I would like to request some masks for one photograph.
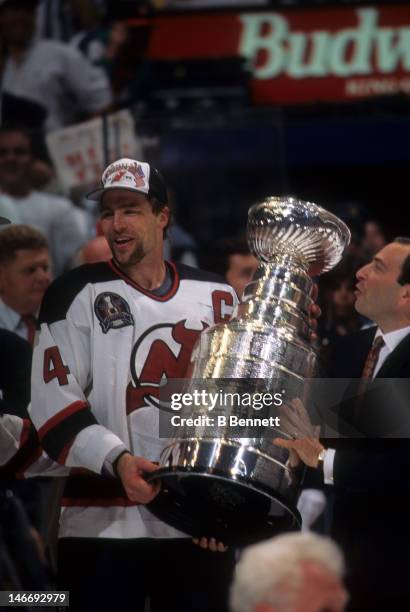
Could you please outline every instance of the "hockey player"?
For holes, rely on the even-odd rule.
[[[112,261],[82,266],[58,278],[47,291],[40,314],[40,330],[33,359],[31,416],[43,447],[53,460],[71,469],[62,503],[59,555],[60,587],[70,591],[70,609],[75,610],[143,610],[145,598],[149,596],[151,610],[186,611],[224,610],[233,562],[233,552],[216,555],[193,544],[189,538],[155,518],[144,505],[156,496],[158,485],[147,484],[143,474],[155,469],[164,443],[158,438],[158,390],[162,378],[184,378],[194,343],[203,329],[220,321],[228,320],[237,301],[234,290],[217,277],[182,265],[175,265],[163,259],[163,242],[170,215],[165,183],[158,171],[146,163],[122,158],[107,167],[102,177],[103,187],[90,195],[99,201],[102,230],[113,253]],[[215,550],[219,547],[211,540],[201,544]]]

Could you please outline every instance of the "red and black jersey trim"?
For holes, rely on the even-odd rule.
[[[0,478],[22,477],[26,469],[36,461],[42,455],[42,450],[37,433],[32,422],[28,419],[24,419],[22,431],[20,437],[20,447],[16,454],[5,465],[0,468]]]
[[[119,506],[126,507],[140,505],[136,502],[132,502],[127,496],[120,480],[114,477],[91,474],[82,474],[76,473],[69,476],[64,490],[62,502],[62,506],[100,507]]]
[[[113,259],[108,263],[115,274],[136,290],[158,302],[165,302],[171,299],[176,293],[179,287],[179,276],[175,264],[171,262],[165,262],[172,276],[172,284],[169,290],[166,294],[160,296],[144,288],[134,281],[118,267],[114,259]]]
[[[67,407],[48,420],[38,431],[39,440],[47,453],[52,459],[60,463],[64,464],[70,448],[77,434],[87,427],[93,425],[98,424],[87,402],[81,401],[77,401]]]
[[[50,286],[45,293],[39,315],[39,324],[44,323],[50,324],[54,322],[64,320],[71,305],[76,297],[88,283],[93,284],[107,282],[119,279],[106,262],[93,264],[86,264],[69,271],[56,279]]]

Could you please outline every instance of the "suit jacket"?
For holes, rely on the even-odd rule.
[[[32,348],[28,342],[10,331],[0,328],[0,412],[5,412],[17,415],[23,418],[27,416],[27,409],[30,399],[30,381],[32,352]]]
[[[407,567],[401,563],[410,546],[410,436],[400,438],[395,436],[407,435],[406,426],[410,409],[410,389],[405,397],[396,395],[397,382],[383,380],[381,390],[377,388],[381,379],[394,379],[403,378],[406,385],[410,384],[410,333],[400,343],[385,361],[358,408],[344,401],[340,407],[340,415],[343,419],[347,410],[348,420],[367,436],[354,439],[343,438],[326,442],[327,447],[335,447],[332,525],[331,533],[344,550],[349,568],[348,585],[353,596],[350,610],[386,610],[386,605],[395,610],[410,610],[410,582],[407,575]],[[370,328],[341,339],[335,346],[329,369],[329,376],[343,378],[360,377],[377,328]],[[388,440],[383,437],[386,433],[391,436]]]
[[[407,490],[410,494],[410,479],[403,478],[403,470],[408,468],[410,473],[410,338],[410,333],[399,344],[384,362],[361,402],[355,398],[342,403],[339,410],[340,418],[355,427],[358,435],[357,439],[342,438],[327,445],[336,447],[334,466],[334,480],[336,488],[368,492],[382,493],[388,491],[400,492]],[[372,327],[342,338],[335,346],[329,365],[329,377],[334,378],[353,378],[352,386],[358,386],[366,359],[374,339],[376,328]],[[391,469],[397,465],[397,470]]]

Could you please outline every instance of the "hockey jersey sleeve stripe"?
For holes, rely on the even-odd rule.
[[[56,461],[61,462],[61,460],[66,458],[72,442],[77,434],[85,428],[97,424],[97,422],[89,407],[88,403],[80,400],[68,406],[46,422],[38,431],[40,441],[49,456]]]
[[[83,409],[90,408],[86,402],[80,400],[71,404],[48,420],[42,427],[38,429],[38,434],[41,442],[44,438],[52,429],[53,429],[60,423],[74,414]],[[92,425],[96,423],[94,416],[93,418]]]

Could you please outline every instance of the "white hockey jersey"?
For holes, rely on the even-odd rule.
[[[34,351],[32,374],[32,393],[31,416],[44,449],[53,460],[72,469],[64,494],[59,537],[106,537],[110,538],[181,537],[180,533],[155,518],[144,506],[136,504],[128,499],[119,480],[101,474],[106,455],[123,443],[133,454],[157,461],[164,444],[158,434],[158,410],[155,401],[162,378],[184,378],[194,343],[203,329],[223,320],[229,320],[237,300],[234,290],[215,275],[181,265],[167,264],[172,277],[172,285],[166,295],[159,296],[138,286],[112,262],[87,265],[71,271],[56,280],[46,293],[40,315],[40,330]]]

